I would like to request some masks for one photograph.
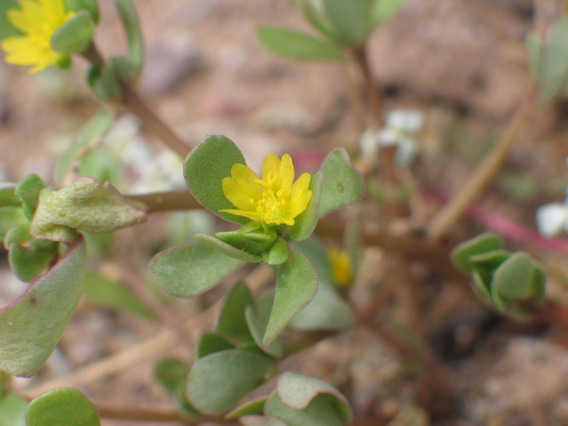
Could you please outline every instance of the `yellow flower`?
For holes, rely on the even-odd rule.
[[[249,168],[242,164],[234,164],[231,169],[231,176],[223,179],[222,188],[226,198],[237,208],[221,210],[219,211],[245,217],[269,225],[277,225],[282,224],[293,225],[296,217],[306,209],[312,195],[312,191],[308,189],[311,178],[310,174],[304,173],[294,182],[295,172],[291,157],[287,154],[283,155],[281,161],[276,154],[270,154],[264,160],[261,179]]]
[[[332,274],[337,284],[341,286],[346,286],[351,284],[353,278],[352,275],[351,258],[348,252],[333,247],[328,250],[328,252],[332,268]]]
[[[17,65],[33,66],[29,73],[35,73],[57,63],[64,56],[51,49],[51,39],[55,32],[75,14],[66,11],[64,0],[20,0],[18,9],[10,9],[7,13],[7,18],[14,27],[21,31],[22,35],[9,37],[3,40],[1,44],[2,49],[7,53],[6,62]]]

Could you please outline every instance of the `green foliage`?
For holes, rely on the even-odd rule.
[[[499,237],[491,234],[484,234],[474,239],[461,244],[453,250],[452,257],[457,266],[464,271],[472,275],[475,292],[484,302],[505,313],[522,316],[525,312],[523,305],[527,303],[538,303],[544,299],[545,295],[546,276],[536,262],[523,252],[510,253],[502,249],[502,243]]]
[[[31,236],[29,230],[29,224],[25,224],[11,229],[6,235],[5,240],[5,245],[9,252],[9,258],[10,266],[13,271],[22,281],[29,282],[33,281],[48,269],[57,254],[58,243],[52,241],[36,239]]]
[[[26,412],[27,426],[99,426],[101,423],[96,409],[89,399],[88,399],[80,392],[74,389],[66,388],[59,388],[43,394],[31,401]]]
[[[321,380],[291,372],[286,372],[279,376],[276,390],[271,393],[266,402],[260,401],[250,409],[245,406],[234,411],[248,415],[240,419],[245,425],[261,425],[316,426],[327,425],[340,426],[349,424],[353,418],[345,397],[334,388]],[[260,417],[259,410],[261,403],[264,416]]]
[[[231,222],[243,224],[247,223],[251,220],[219,211],[225,209],[230,209],[234,207],[225,196],[222,189],[222,179],[231,175],[231,169],[234,164],[246,164],[244,157],[234,142],[223,136],[210,136],[192,151],[186,159],[184,166],[184,175],[187,183],[195,198],[205,207],[213,213]]]
[[[250,401],[238,407],[234,410],[227,414],[226,417],[230,419],[235,418],[252,415],[263,415],[263,409],[267,399],[266,397],[262,397],[257,399]],[[241,423],[243,419],[240,419]]]
[[[0,239],[4,239],[5,235],[11,229],[19,226],[28,224],[28,220],[23,212],[23,209],[20,207],[0,207]]]
[[[297,330],[338,330],[347,329],[353,326],[355,321],[354,314],[348,303],[339,296],[332,286],[324,282],[320,282],[318,290],[315,296],[311,302],[291,320],[290,327]]]
[[[20,182],[16,189],[15,193],[20,199],[23,207],[23,211],[27,218],[31,220],[36,210],[39,200],[40,191],[45,187],[45,184],[39,176],[35,174],[29,174]]]
[[[129,56],[129,61],[136,76],[140,76],[143,68],[145,59],[144,48],[144,40],[139,18],[138,13],[134,4],[131,0],[114,0],[127,36]]]
[[[318,215],[321,217],[332,211],[350,204],[360,199],[365,194],[365,183],[360,173],[353,166],[345,149],[341,148],[332,151],[327,155],[320,169],[323,177]]]
[[[146,214],[125,200],[119,192],[109,184],[102,185],[96,180],[89,178],[80,178],[70,186],[59,190],[47,188],[41,191],[39,205],[31,225],[31,232],[35,237],[57,241],[72,241],[77,238],[75,230],[80,230],[95,234],[113,232],[120,229],[146,221]]]
[[[202,244],[211,247],[228,256],[244,262],[257,263],[262,261],[262,257],[257,255],[248,253],[247,250],[237,248],[214,236],[198,233],[196,233],[192,236]],[[239,236],[242,241],[249,242],[248,238],[240,233],[232,232],[228,234]],[[267,234],[260,234],[260,236],[264,236]],[[229,233],[222,233],[227,234]]]
[[[154,368],[154,378],[162,387],[177,399],[181,409],[185,412],[194,417],[200,417],[199,413],[191,405],[187,399],[185,392],[187,382],[187,378],[190,368],[188,364],[176,358],[170,357],[161,360]]]
[[[271,358],[256,352],[234,349],[214,353],[199,359],[192,365],[187,387],[187,396],[192,405],[205,414],[219,414],[228,410],[240,399],[270,377],[276,371],[276,362]]]
[[[25,426],[25,414],[27,406],[27,402],[17,395],[9,393],[10,394],[0,395],[0,426]]]
[[[207,332],[201,334],[198,344],[197,349],[197,360],[213,353],[236,348],[236,346],[227,339],[217,332]]]
[[[72,11],[88,11],[90,14],[93,21],[97,23],[99,19],[99,15],[98,0],[65,0],[67,10]]]
[[[341,0],[324,0],[324,2],[327,14],[334,28],[336,35],[343,44],[352,47],[357,47],[364,44],[369,34],[370,0],[352,0],[348,2]]]
[[[314,232],[319,217],[319,213],[321,193],[323,178],[322,174],[319,172],[313,175],[310,182],[310,189],[312,192],[312,197],[305,211],[298,216],[295,223],[290,230],[290,239],[297,241],[301,241],[306,239]]]
[[[167,292],[179,297],[190,297],[204,292],[216,285],[219,281],[245,262],[227,256],[211,247],[201,244],[190,244],[190,245],[171,248],[156,255],[150,262],[150,269],[154,277]]]
[[[276,291],[270,316],[263,339],[263,346],[268,346],[286,326],[296,314],[302,310],[315,296],[318,286],[318,281],[316,273],[312,266],[304,255],[300,253],[295,253],[279,268],[276,285]]]
[[[216,323],[216,331],[228,338],[246,342],[247,341],[252,341],[253,339],[246,320],[245,313],[247,307],[254,306],[254,301],[251,293],[246,283],[240,282],[233,286],[226,296]]]
[[[77,13],[60,27],[53,35],[51,39],[51,48],[55,51],[64,55],[70,55],[80,53],[84,51],[90,46],[95,28],[95,24],[90,13],[86,11],[82,11]]]
[[[307,60],[334,61],[346,59],[341,50],[329,42],[313,36],[304,32],[291,29],[274,27],[263,27],[258,30],[257,37],[263,47],[273,53],[283,57],[295,60]]]
[[[84,244],[78,244],[47,273],[29,286],[25,294],[16,301],[0,310],[0,369],[11,374],[19,376],[30,376],[38,370],[54,349],[65,328],[78,301],[84,285],[85,257]]]
[[[406,0],[295,0],[296,5],[300,7],[308,22],[326,38],[321,39],[304,32],[286,28],[274,27],[264,27],[258,30],[257,37],[261,44],[269,51],[283,57],[296,60],[318,60],[329,61],[346,59],[348,49],[363,47],[373,30],[394,16],[404,4]]]
[[[150,320],[155,320],[157,316],[153,309],[145,303],[133,292],[122,284],[106,277],[94,271],[87,271],[84,292],[84,297],[89,300],[110,308],[120,311],[128,312],[143,318]]]
[[[18,8],[18,4],[17,0],[2,0],[0,3],[0,41],[8,37],[20,35],[20,32],[14,27],[10,23],[7,18],[7,10],[12,9]]]

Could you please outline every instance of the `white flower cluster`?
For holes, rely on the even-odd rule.
[[[413,161],[419,151],[416,143],[414,137],[422,128],[424,120],[423,115],[419,111],[407,109],[391,110],[387,115],[386,122],[386,126],[378,132],[374,130],[370,129],[363,133],[360,142],[361,151],[363,155],[370,156],[377,155],[381,146],[386,147],[393,146],[397,146],[397,162],[401,165],[408,165]]]

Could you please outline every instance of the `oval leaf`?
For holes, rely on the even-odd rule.
[[[313,300],[300,312],[291,320],[290,327],[297,330],[340,330],[350,328],[354,323],[354,315],[352,310],[348,303],[343,300],[329,284],[320,282],[318,290]]]
[[[156,254],[150,263],[150,270],[157,282],[167,291],[175,296],[182,297],[190,297],[205,292],[214,286],[222,279],[245,262],[231,258],[212,248],[201,244],[191,244],[186,246],[174,247]]]
[[[138,224],[146,220],[146,213],[128,202],[114,187],[107,183],[102,185],[94,179],[88,178],[81,178],[68,187],[58,190],[47,188],[41,191],[37,210],[31,225],[31,234],[38,238],[59,241],[69,241],[71,228],[94,234],[113,232],[120,229]]]
[[[222,189],[222,179],[230,176],[232,166],[237,163],[246,164],[244,157],[235,144],[229,139],[223,136],[209,136],[205,141],[191,151],[185,161],[184,168],[184,175],[187,183],[195,198],[205,207],[218,216],[228,221],[241,224],[249,223],[250,219],[225,213],[220,213],[219,210],[235,208],[225,196]]]
[[[370,4],[369,0],[352,0],[348,1],[342,0],[324,0],[325,7],[329,18],[333,24],[335,34],[345,43],[353,47],[361,46],[366,40],[369,33],[370,13]]]
[[[335,388],[322,380],[292,372],[285,372],[279,376],[277,387],[277,392],[283,403],[294,409],[302,410],[308,407],[314,399],[320,395],[330,395],[335,402],[333,405],[335,409],[339,414],[345,424],[349,423],[352,418],[352,414],[347,399]]]
[[[218,352],[197,360],[190,371],[187,392],[189,401],[201,412],[208,414],[218,414],[228,410],[244,396],[270,377],[275,372],[276,364],[274,360],[256,352],[235,349]]]
[[[80,243],[44,275],[28,287],[26,293],[13,303],[0,310],[0,369],[8,373],[19,376],[31,376],[37,371],[49,356],[56,346],[69,320],[83,290],[86,260],[84,244]]]
[[[309,189],[312,191],[312,196],[306,210],[297,217],[294,224],[289,233],[291,240],[300,241],[307,239],[313,232],[317,224],[318,218],[320,217],[319,212],[319,208],[321,192],[321,188],[323,180],[322,174],[318,172],[312,176]]]
[[[485,254],[492,251],[501,250],[503,246],[500,238],[494,234],[488,233],[484,233],[475,238],[460,244],[454,248],[451,254],[452,260],[460,269],[469,274],[472,272],[473,265],[470,259],[473,256]]]
[[[249,330],[245,316],[245,310],[250,306],[254,306],[254,301],[249,288],[244,282],[239,282],[232,287],[225,298],[215,328],[217,332],[229,338],[236,339],[242,342],[249,342],[254,340]]]
[[[265,406],[265,413],[282,420],[288,426],[343,426],[347,424],[341,420],[340,414],[336,412],[333,406],[333,401],[328,395],[321,395],[315,398],[307,408],[301,410],[292,408],[283,402],[276,391],[268,400]]]
[[[14,394],[9,394],[0,396],[0,426],[26,426],[25,421],[25,414],[27,406],[27,402],[20,397]]]
[[[289,59],[300,60],[333,61],[346,59],[341,51],[331,43],[313,36],[304,32],[286,28],[265,27],[258,30],[257,35],[258,40],[266,49],[275,54]]]
[[[144,44],[144,40],[139,17],[135,4],[130,0],[114,0],[127,36],[129,56],[130,63],[131,63],[137,77],[141,74],[144,64],[145,59]]]
[[[59,388],[43,394],[31,401],[27,409],[26,418],[28,426],[100,426],[100,420],[96,409],[90,400],[85,397],[82,393],[74,389],[66,388]]]
[[[86,50],[91,43],[95,25],[90,13],[86,11],[82,11],[77,13],[70,19],[58,28],[51,38],[51,48],[55,51],[64,55],[71,55],[76,53],[80,53]]]
[[[536,278],[537,268],[530,257],[524,253],[520,252],[514,254],[501,265],[495,272],[491,286],[492,295],[498,293],[500,298],[513,301],[526,299],[532,296],[533,290],[533,282]]]
[[[247,252],[234,247],[230,245],[218,238],[214,236],[209,235],[200,233],[195,233],[191,235],[202,244],[210,247],[226,255],[235,259],[243,261],[243,262],[258,263],[262,261],[262,257]]]
[[[332,150],[326,157],[320,169],[323,178],[319,203],[319,217],[323,216],[331,211],[350,204],[360,199],[365,194],[365,184],[361,175],[358,170],[354,168],[345,149],[341,148]]]
[[[291,253],[288,261],[281,266],[278,272],[276,287],[276,291],[273,304],[265,334],[262,343],[264,347],[268,346],[286,326],[294,316],[306,306],[313,298],[317,292],[318,284],[317,276],[314,269],[305,256],[300,253]]]

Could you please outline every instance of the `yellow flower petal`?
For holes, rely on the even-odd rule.
[[[253,210],[255,207],[254,201],[258,199],[262,193],[263,190],[262,185],[257,182],[259,179],[257,175],[249,168],[245,165],[241,164],[234,164],[231,170],[231,177],[223,178],[222,185],[223,191],[228,200],[236,207],[243,210]]]
[[[33,66],[30,72],[34,73],[55,64],[61,59],[62,55],[51,49],[51,38],[56,31],[73,16],[74,12],[66,12],[64,0],[21,0],[18,4],[20,9],[10,9],[7,13],[7,18],[13,26],[21,31],[22,35],[5,39],[0,45],[7,54],[6,61],[16,65]]]
[[[262,180],[251,170],[246,165],[236,164],[231,168],[231,176],[223,179],[222,184],[223,192],[228,199],[237,209],[225,209],[220,211],[245,217],[269,225],[294,225],[296,217],[305,210],[312,194],[308,189],[311,177],[305,172],[294,184],[294,167],[291,157],[286,154],[280,160],[275,154],[271,154],[263,161]]]

